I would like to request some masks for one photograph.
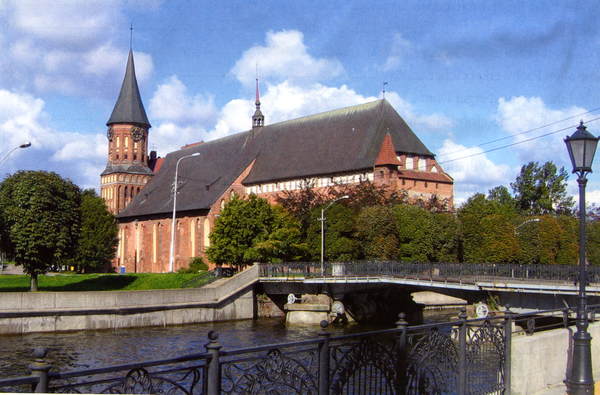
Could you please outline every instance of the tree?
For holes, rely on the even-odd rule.
[[[211,244],[206,251],[209,260],[218,265],[229,264],[243,266],[259,261],[268,262],[279,262],[283,260],[293,260],[303,253],[304,247],[300,240],[299,223],[285,212],[270,205],[266,199],[259,198],[252,194],[245,200],[238,197],[232,198],[221,211],[220,215],[215,222],[214,228],[210,235]]]
[[[496,202],[502,206],[514,210],[516,206],[516,201],[514,197],[513,197],[505,186],[498,186],[488,191],[487,200],[494,202]]]
[[[412,205],[398,205],[393,208],[398,235],[399,247],[399,255],[400,259],[414,261],[434,261],[434,235],[432,231],[433,225],[431,217],[431,213],[427,212],[424,208]]]
[[[360,255],[359,244],[354,236],[357,216],[354,211],[344,205],[350,199],[346,199],[333,204],[325,213],[325,238],[324,259],[327,261],[345,261],[358,259]],[[309,246],[309,252],[311,260],[320,261],[321,255],[321,242],[322,232],[320,217],[321,219],[322,209],[328,206],[324,205],[313,209],[311,224],[308,234],[307,242]]]
[[[379,206],[366,207],[358,216],[356,228],[356,235],[366,259],[398,260],[398,249],[399,245],[394,214],[390,206]]]
[[[567,196],[566,190],[568,178],[568,172],[562,167],[559,171],[553,162],[546,162],[542,167],[536,162],[531,162],[521,168],[521,172],[517,177],[515,182],[510,184],[515,194],[516,206],[520,213],[524,215],[540,215],[549,214],[568,215],[572,213],[574,202],[573,197]]]
[[[20,171],[4,180],[0,186],[0,242],[4,251],[13,256],[16,264],[24,266],[24,271],[31,276],[31,291],[38,291],[38,275],[46,273],[51,265],[58,264],[72,258],[76,250],[81,224],[81,193],[79,188],[69,180],[63,179],[55,173],[40,171]]]
[[[89,189],[82,192],[81,213],[82,220],[81,231],[77,251],[74,262],[82,272],[97,271],[106,271],[111,265],[111,261],[114,257],[118,243],[118,224],[114,215],[108,210],[104,199],[96,195],[94,190]]]

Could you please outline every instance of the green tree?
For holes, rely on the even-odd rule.
[[[37,291],[37,276],[46,273],[51,265],[60,263],[72,258],[77,248],[81,222],[81,191],[76,185],[54,173],[41,171],[20,171],[6,178],[0,185],[0,226],[0,242],[4,250],[13,257],[17,265],[22,265],[25,272],[31,276],[31,291]]]
[[[487,200],[494,202],[496,202],[502,206],[515,210],[516,206],[516,201],[505,186],[498,186],[488,191]]]
[[[357,219],[356,232],[356,237],[360,245],[366,259],[397,260],[399,243],[396,227],[396,223],[392,207],[379,205],[366,208],[362,210]]]
[[[515,182],[510,184],[515,194],[516,206],[520,213],[524,215],[540,215],[549,214],[568,215],[572,213],[574,204],[573,197],[567,195],[567,188],[568,174],[564,167],[559,170],[553,162],[546,162],[542,167],[536,162],[531,162],[521,168],[521,172],[517,177]]]
[[[94,190],[89,189],[82,192],[81,211],[82,223],[78,246],[75,257],[73,261],[79,268],[80,272],[103,272],[108,270],[115,255],[116,249],[118,245],[118,224],[114,215],[108,210],[104,199],[98,196]]]
[[[459,262],[461,237],[460,224],[457,217],[453,213],[438,212],[431,214],[433,239],[433,253],[432,260],[436,262]]]
[[[490,261],[485,248],[485,239],[491,237],[493,231],[485,228],[487,226],[493,226],[500,223],[498,220],[494,221],[483,221],[490,216],[500,216],[510,220],[514,215],[514,210],[509,206],[500,204],[499,202],[492,200],[488,200],[484,194],[476,193],[467,200],[460,208],[458,212],[458,216],[460,223],[462,239],[460,257],[465,262],[481,262]],[[512,228],[510,234],[515,233]]]
[[[325,238],[324,259],[327,261],[346,261],[360,258],[359,244],[354,236],[357,215],[349,208],[344,205],[350,199],[346,199],[331,206],[325,213]],[[309,256],[311,260],[320,261],[321,257],[321,210],[328,206],[324,206],[313,209],[312,214],[312,219],[308,234],[307,242],[309,246]]]
[[[235,197],[225,205],[215,223],[214,228],[210,235],[211,246],[206,250],[209,260],[217,265],[226,264],[244,266],[258,261],[267,262],[278,262],[284,260],[293,260],[302,254],[304,247],[300,240],[299,222],[291,217],[285,212],[270,205],[267,200],[251,195],[246,199]]]
[[[433,222],[430,213],[421,207],[412,205],[398,205],[393,208],[395,218],[399,244],[399,255],[400,259],[414,261],[434,261],[434,241]]]

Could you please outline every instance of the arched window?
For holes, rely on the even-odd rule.
[[[210,237],[209,239],[210,231],[210,220],[207,218],[205,218],[204,221],[203,240],[204,244],[204,250],[210,246]]]

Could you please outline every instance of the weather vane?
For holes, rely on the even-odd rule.
[[[383,84],[383,99],[385,99],[385,87],[388,83],[384,81]]]

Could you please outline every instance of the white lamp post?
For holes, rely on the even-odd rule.
[[[579,195],[579,217],[580,228],[579,255],[579,303],[576,320],[577,332],[573,334],[573,348],[571,368],[567,383],[568,393],[572,395],[593,394],[594,390],[591,349],[591,342],[592,338],[587,329],[589,325],[588,320],[586,286],[586,232],[585,219],[586,215],[585,198],[585,188],[587,183],[586,174],[592,171],[592,164],[599,139],[588,132],[582,120],[575,133],[564,140],[566,144],[573,167],[573,173],[578,173]]]
[[[540,219],[536,219],[538,218],[526,221],[514,228],[514,232],[516,236],[518,234],[517,229],[518,229],[523,226],[529,223],[536,222],[540,222]]]
[[[181,161],[186,158],[198,156],[201,154],[199,153],[195,153],[190,155],[184,156],[179,159],[176,164],[176,168],[174,180],[173,195],[173,204],[172,223],[172,227],[170,249],[169,272],[173,272],[174,268],[175,244],[176,215],[177,194],[178,172],[178,168]]]
[[[346,195],[346,196],[341,197],[333,201],[324,209],[322,209],[322,214],[320,219],[321,223],[321,274],[323,277],[324,273],[324,252],[325,230],[325,222],[326,218],[324,216],[325,211],[330,208],[333,204],[340,200],[349,198],[350,197]]]
[[[0,162],[1,163],[13,152],[18,149],[25,148],[27,148],[31,146],[31,144],[30,142],[26,142],[14,148],[5,155]]]

